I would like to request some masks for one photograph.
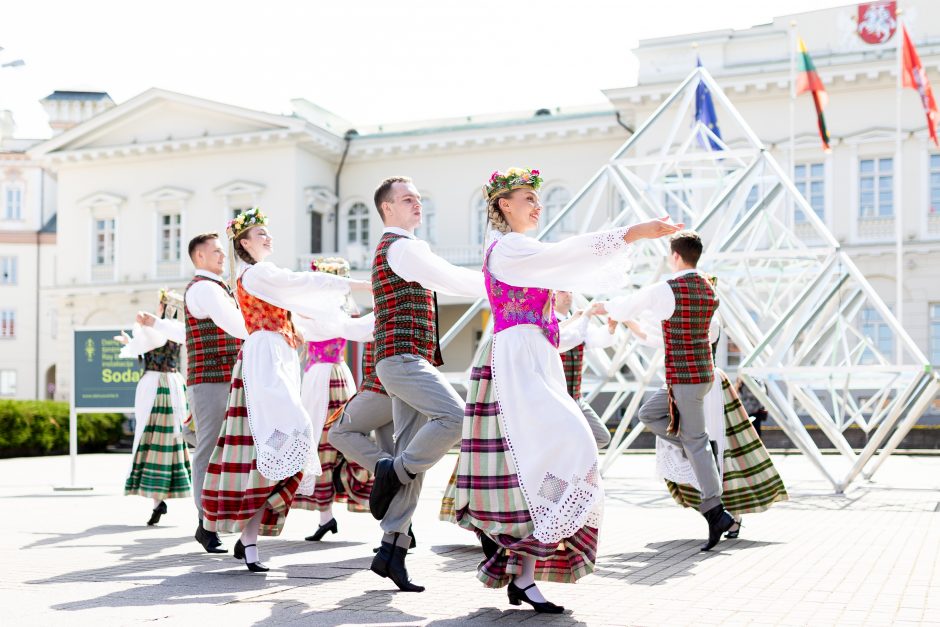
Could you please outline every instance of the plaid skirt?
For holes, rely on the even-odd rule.
[[[280,534],[302,477],[302,472],[279,481],[267,480],[257,469],[255,447],[249,424],[242,375],[242,356],[241,351],[233,368],[228,407],[219,438],[210,458],[202,493],[202,502],[204,513],[204,527],[210,531],[240,533],[249,519],[260,510],[264,510],[259,531],[259,535],[276,536]]]
[[[477,576],[487,587],[497,588],[507,585],[521,570],[520,555],[536,557],[536,580],[571,583],[593,572],[596,558],[598,530],[585,525],[572,536],[550,545],[533,538],[534,526],[517,477],[513,469],[508,448],[499,426],[499,412],[490,364],[492,343],[481,352],[472,369],[462,430],[461,447],[456,466],[445,492],[440,511],[440,519],[451,522],[480,536],[485,534],[499,546],[499,551],[479,564]]]
[[[346,458],[328,442],[328,433],[332,423],[328,419],[324,426],[318,448],[318,453],[322,474],[318,476],[313,495],[307,496],[297,494],[292,507],[303,509],[319,511],[330,509],[333,502],[346,503],[348,511],[359,512],[369,512],[368,502],[373,482],[372,474],[360,465]],[[330,373],[327,417],[333,416],[354,394],[356,390],[348,388],[347,381],[341,365],[334,365]]]
[[[723,459],[723,487],[722,502],[725,508],[735,516],[765,511],[775,502],[788,500],[787,491],[767,451],[752,425],[733,386],[725,373],[716,369],[715,373],[721,380],[727,441]],[[677,503],[685,507],[697,508],[701,502],[701,494],[695,487],[666,480],[667,487]]]
[[[188,497],[191,490],[191,466],[188,448],[180,432],[174,433],[176,420],[173,411],[168,376],[161,373],[155,399],[147,422],[135,451],[131,470],[125,482],[125,494],[163,499]]]

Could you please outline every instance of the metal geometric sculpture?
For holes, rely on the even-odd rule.
[[[717,277],[722,331],[741,353],[737,372],[769,411],[776,423],[840,493],[861,473],[869,478],[924,413],[940,388],[940,381],[921,352],[775,160],[704,67],[695,69],[537,237],[548,240],[565,215],[578,220],[579,232],[624,225],[669,214],[701,233],[706,247],[699,267]],[[602,416],[606,422],[624,407],[622,417],[603,461],[603,471],[643,432],[639,420],[631,427],[644,393],[661,385],[662,352],[643,347],[628,331],[619,328],[616,349],[586,351],[585,389],[589,401],[603,393],[611,395]],[[665,264],[666,242],[646,241],[633,247],[628,275],[637,288],[657,281],[668,271]],[[712,92],[724,140],[700,123],[692,123],[695,91],[701,81]],[[896,354],[885,354],[858,328],[861,312],[878,319]],[[808,433],[805,422],[814,422],[841,455],[824,457]],[[860,454],[853,451],[843,432],[855,424],[869,436]],[[487,303],[478,301],[441,340],[448,342]]]

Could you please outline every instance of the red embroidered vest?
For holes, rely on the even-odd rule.
[[[581,396],[581,388],[583,372],[584,344],[582,343],[574,348],[560,354],[569,394],[574,400],[579,401]]]
[[[244,288],[242,282],[242,276],[237,281],[237,297],[246,325],[246,330],[250,334],[260,330],[272,331],[281,335],[291,348],[298,348],[304,342],[293,326],[290,312],[260,299],[248,293]]]
[[[443,364],[439,343],[437,317],[436,295],[415,282],[408,282],[395,274],[388,263],[387,252],[390,245],[405,236],[385,232],[377,247],[372,270],[372,285],[374,302],[375,326],[374,360],[376,364],[385,358],[398,354],[412,354],[420,356],[435,366]]]
[[[229,335],[212,321],[211,317],[200,319],[195,318],[185,305],[184,295],[185,326],[187,355],[187,385],[190,386],[201,383],[226,383],[231,381],[231,373],[241,345],[241,340]],[[232,293],[228,286],[223,282],[197,274],[187,286],[186,291],[200,281],[210,281],[220,286],[231,299]]]
[[[698,273],[689,273],[667,281],[675,300],[675,311],[670,318],[662,322],[665,352],[666,383],[671,384],[694,384],[714,381],[714,368],[711,347],[709,341],[709,328],[714,313],[719,303],[709,279]]]

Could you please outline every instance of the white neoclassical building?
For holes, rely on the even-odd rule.
[[[895,303],[893,220],[903,210],[905,238],[903,322],[934,363],[940,363],[940,285],[934,280],[940,257],[940,151],[928,142],[922,109],[913,91],[902,96],[903,168],[894,167],[895,42],[868,45],[857,34],[856,4],[840,8],[777,18],[773,22],[738,31],[721,31],[642,41],[634,52],[640,60],[638,85],[605,91],[610,104],[586,109],[548,110],[367,128],[330,113],[305,100],[292,101],[294,115],[272,115],[153,88],[116,106],[100,94],[70,94],[67,106],[47,106],[56,135],[44,142],[16,146],[0,155],[4,185],[33,168],[23,187],[23,218],[13,222],[0,213],[0,260],[14,257],[18,275],[14,284],[0,283],[0,330],[7,311],[15,311],[14,337],[0,336],[0,396],[68,398],[70,329],[76,326],[130,323],[136,310],[153,307],[159,286],[183,287],[191,272],[185,248],[192,234],[223,229],[225,221],[240,209],[260,204],[272,218],[277,264],[304,269],[313,254],[341,254],[364,275],[382,228],[370,196],[385,176],[404,174],[413,177],[425,200],[425,221],[419,232],[440,254],[458,264],[478,265],[482,254],[483,216],[480,186],[493,169],[516,165],[540,167],[546,179],[543,195],[548,219],[560,209],[693,68],[697,54],[781,163],[789,163],[789,94],[790,22],[805,40],[831,96],[826,116],[834,142],[831,154],[821,152],[811,103],[806,95],[795,102],[795,178],[813,206],[890,305]],[[940,7],[922,0],[905,3],[908,25],[932,81],[940,89]],[[453,372],[466,367],[485,321],[484,313],[447,347],[444,358]],[[876,342],[888,341],[874,312],[864,312],[858,326]],[[442,300],[442,328],[465,312],[466,301]]]

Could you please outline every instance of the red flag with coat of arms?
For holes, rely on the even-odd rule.
[[[936,129],[939,115],[936,101],[924,67],[905,27],[902,24],[902,48],[903,52],[902,75],[903,86],[916,90],[920,97],[926,115],[929,134],[935,145],[939,146]]]

